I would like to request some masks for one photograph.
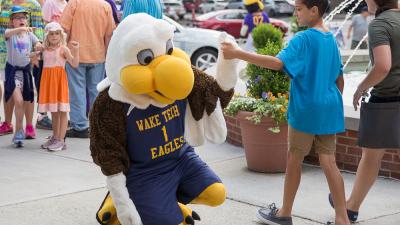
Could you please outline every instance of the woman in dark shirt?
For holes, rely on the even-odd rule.
[[[359,104],[360,98],[372,87],[370,102],[377,103],[400,102],[400,11],[398,7],[398,0],[366,0],[370,12],[376,14],[376,18],[369,24],[369,40],[370,56],[373,66],[366,78],[360,83],[357,90],[354,94],[353,104],[356,111]],[[368,192],[374,183],[379,173],[381,161],[387,147],[383,146],[380,148],[362,148],[362,157],[358,167],[354,186],[350,197],[347,201],[347,206],[349,219],[354,222],[357,218],[359,209]],[[381,131],[375,130],[377,140],[387,140],[387,131]],[[393,134],[391,138],[400,138]],[[382,118],[389,120],[392,118]],[[395,149],[400,146],[394,146]],[[385,143],[384,141],[379,143]]]

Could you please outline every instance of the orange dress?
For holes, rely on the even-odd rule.
[[[65,70],[65,66],[66,60],[62,55],[61,47],[56,48],[58,49],[52,50],[45,50],[43,53],[43,69],[40,84],[39,103],[38,112],[69,112],[70,110],[69,98],[68,85],[67,75]]]

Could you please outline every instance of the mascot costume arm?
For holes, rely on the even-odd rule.
[[[206,139],[212,143],[219,144],[225,142],[227,133],[227,130],[223,114],[223,110],[229,103],[234,93],[234,89],[237,79],[237,60],[225,60],[222,54],[222,51],[219,51],[215,78],[210,76],[194,67],[193,70],[195,77],[194,87],[191,93],[188,97],[188,103],[190,107],[187,107],[185,126],[185,138],[191,146],[199,146],[204,144]],[[223,42],[230,42],[235,45],[237,45],[236,41],[232,38],[229,38],[226,33],[222,33],[219,38],[220,45]]]
[[[106,90],[100,93],[93,106],[90,117],[90,126],[91,130],[90,135],[91,140],[90,147],[94,162],[101,167],[103,174],[107,176],[106,181],[107,187],[112,197],[117,212],[118,218],[122,225],[141,225],[142,223],[135,206],[130,198],[126,185],[126,178],[123,172],[127,172],[129,168],[129,157],[126,151],[126,137],[123,135],[117,135],[125,132],[125,115],[122,103],[112,101]]]

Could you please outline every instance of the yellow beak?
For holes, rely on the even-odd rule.
[[[186,98],[190,93],[193,87],[194,81],[194,75],[190,63],[189,57],[180,49],[174,48],[174,49],[171,55],[163,55],[156,58],[147,66],[137,65],[131,65],[126,67],[121,70],[121,81],[122,85],[127,92],[133,94],[147,94],[157,101],[164,104],[170,104],[177,100]]]

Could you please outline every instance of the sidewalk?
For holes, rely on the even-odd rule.
[[[100,170],[91,160],[88,139],[67,139],[68,150],[55,153],[40,150],[39,146],[50,132],[39,130],[37,139],[25,142],[26,147],[22,149],[15,149],[11,144],[11,135],[0,137],[0,225],[96,225],[95,214],[106,192],[105,185],[105,179]],[[210,225],[254,225],[259,224],[254,214],[258,208],[274,201],[280,206],[283,189],[284,174],[269,174],[255,173],[247,170],[243,149],[226,144],[220,145],[206,145],[197,149],[198,154],[210,165],[221,178],[226,186],[228,193],[228,199],[222,206],[215,208],[200,206],[190,206],[201,215],[202,221],[195,224]],[[305,165],[301,184],[294,208],[294,222],[298,225],[308,225],[323,224],[328,220],[333,220],[334,213],[327,201],[327,185],[322,172],[320,168]],[[360,225],[395,225],[400,224],[400,200],[398,193],[400,182],[379,178],[363,206],[360,216]],[[351,189],[355,175],[344,173],[347,194]]]

